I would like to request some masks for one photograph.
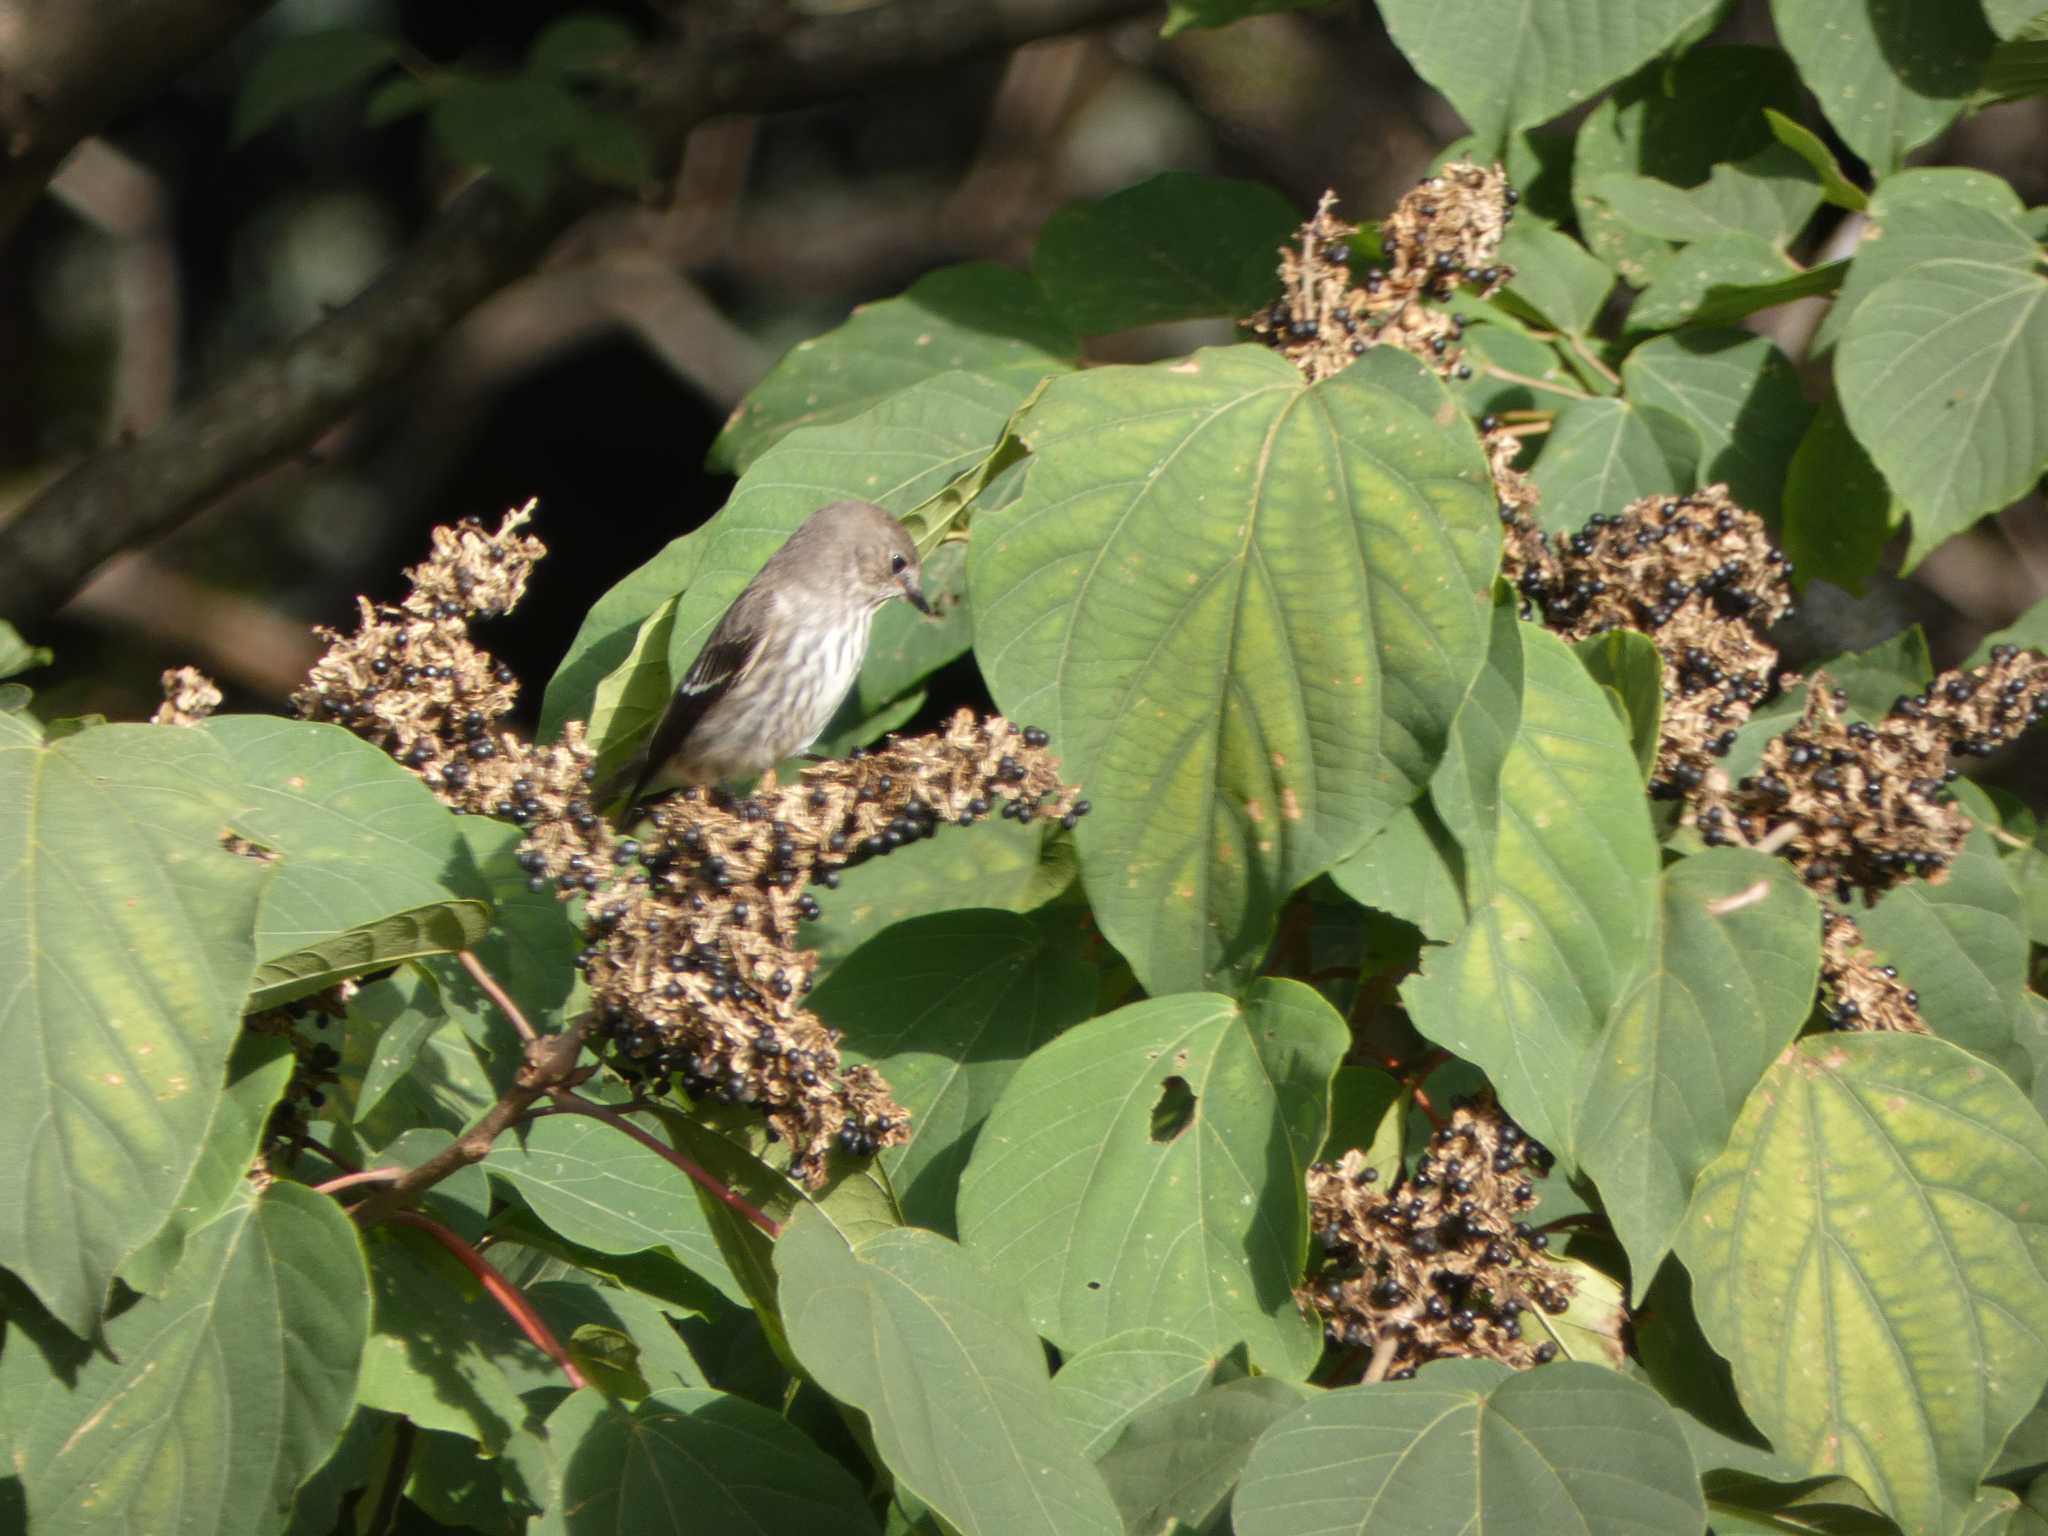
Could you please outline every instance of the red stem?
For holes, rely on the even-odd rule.
[[[399,1209],[388,1212],[384,1219],[427,1232],[471,1271],[491,1297],[498,1303],[534,1344],[558,1364],[574,1389],[588,1385],[577,1367],[532,1303],[461,1236],[442,1224],[415,1211]]]
[[[780,1237],[781,1226],[686,1155],[608,1106],[584,1098],[564,1088],[552,1093],[553,1109],[534,1111],[536,1115],[550,1113],[573,1113],[599,1120],[625,1133],[670,1163],[711,1194],[772,1238]]]
[[[523,1041],[532,1042],[538,1038],[536,1031],[502,986],[475,955],[469,950],[458,952],[457,959],[479,987],[506,1016]]]
[[[347,1188],[366,1183],[395,1181],[407,1171],[393,1165],[348,1173],[313,1186],[314,1193],[331,1194]]]

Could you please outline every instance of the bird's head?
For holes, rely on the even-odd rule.
[[[830,504],[814,513],[810,523],[824,525],[818,530],[840,549],[851,568],[850,579],[855,589],[874,608],[900,596],[927,615],[933,611],[922,590],[919,558],[913,538],[903,524],[879,505],[849,499]]]

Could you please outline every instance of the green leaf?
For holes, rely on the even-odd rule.
[[[909,386],[948,372],[971,373],[1021,399],[1045,376],[1072,370],[1080,360],[1080,342],[1033,276],[991,264],[974,263],[931,272],[896,298],[861,307],[837,330],[797,344],[735,410],[711,450],[710,467],[742,474],[787,431],[847,420]]]
[[[1904,983],[1918,992],[1920,1014],[1935,1034],[1977,1053],[1995,1057],[2011,1044],[2025,1001],[2028,949],[2024,905],[1990,834],[1980,828],[1970,833],[1941,885],[1911,880],[1886,893],[1876,906],[1855,916],[1870,946],[1898,968]]]
[[[1816,413],[1788,467],[1782,507],[1781,546],[1794,565],[1793,578],[1797,587],[1819,577],[1860,595],[1877,570],[1884,549],[1903,518],[1903,511],[1884,479],[1850,430],[1838,396],[1831,391]]]
[[[579,170],[590,179],[609,186],[631,190],[644,185],[653,174],[649,147],[635,121],[625,114],[578,100],[564,122],[564,132]]]
[[[277,867],[227,852],[220,839],[233,818],[240,775],[218,742],[200,730],[116,725],[92,727],[45,745],[33,737],[0,737],[0,973],[9,979],[0,1011],[0,1058],[15,1065],[0,1080],[0,1257],[65,1327],[88,1335],[120,1265],[161,1226],[198,1158],[219,1098],[255,956],[253,937],[259,901]]]
[[[1929,141],[1953,120],[1978,84],[1995,42],[1978,5],[1840,4],[1833,0],[1773,0],[1772,12],[1777,34],[1826,116],[1848,145],[1880,174],[1897,167],[1905,153]]]
[[[1645,783],[1649,778],[1659,751],[1663,705],[1663,659],[1656,645],[1648,636],[1634,631],[1614,630],[1575,643],[1573,652],[1606,694],[1609,702],[1628,731],[1633,753]]]
[[[1053,1379],[1053,1396],[1061,1414],[1079,1435],[1084,1455],[1093,1461],[1109,1449],[1126,1424],[1148,1409],[1191,1397],[1210,1381],[1222,1358],[1182,1335],[1167,1330],[1141,1327],[1112,1335],[1069,1356]]]
[[[1615,172],[1595,178],[1588,191],[1609,205],[1624,224],[1645,234],[1678,243],[1746,235],[1770,253],[1782,255],[1784,245],[1807,224],[1822,198],[1820,188],[1803,158],[1779,143],[1772,143],[1743,160],[1716,164],[1704,184],[1686,189],[1654,177]]]
[[[1863,301],[1889,280],[1938,260],[1969,259],[2024,272],[2030,270],[2040,254],[2037,242],[2020,224],[2022,213],[2008,185],[1999,180],[1996,193],[1969,178],[1978,172],[1910,171],[1883,181],[1872,196],[1869,215],[1835,304],[1816,334],[1816,347],[1834,347]]]
[[[1796,266],[1771,245],[1753,234],[1736,233],[1716,236],[1690,244],[1673,256],[1630,308],[1627,324],[1632,331],[1671,329],[1689,322],[1699,325],[1726,325],[1749,314],[1800,298],[1833,291],[1847,267],[1841,265],[1811,273]]]
[[[1819,962],[1820,924],[1815,902],[1785,861],[1742,849],[1712,849],[1670,865],[1660,881],[1657,946],[1652,969],[1617,1006],[1591,1059],[1574,1140],[1581,1165],[1599,1188],[1602,1203],[1628,1256],[1639,1302],[1680,1227],[1696,1177],[1723,1149],[1750,1092],[1811,1012]]]
[[[1847,653],[1815,663],[1812,670],[1825,672],[1831,684],[1847,694],[1849,711],[1869,721],[1883,720],[1900,696],[1920,693],[1934,675],[1929,644],[1919,624],[1910,624],[1892,636],[1862,652]]]
[[[670,1388],[629,1408],[588,1389],[570,1396],[548,1417],[547,1432],[563,1460],[561,1495],[535,1528],[543,1536],[608,1536],[627,1529],[639,1536],[720,1536],[740,1530],[765,1536],[811,1536],[823,1530],[855,1536],[877,1530],[859,1486],[842,1466],[780,1415],[737,1396],[701,1388]]]
[[[1408,1536],[1504,1536],[1508,1533],[1574,1532],[1584,1536],[1672,1536],[1704,1529],[1705,1513],[1688,1446],[1675,1418],[1652,1391],[1611,1371],[1567,1361],[1519,1374],[1491,1361],[1451,1360],[1432,1364],[1414,1381],[1349,1387],[1323,1394],[1271,1426],[1254,1447],[1233,1504],[1237,1536],[1322,1536],[1382,1529]]]
[[[1393,40],[1421,76],[1443,93],[1473,130],[1475,141],[1489,155],[1497,152],[1511,129],[1535,126],[1579,104],[1691,35],[1717,8],[1712,0],[1579,0],[1568,6],[1532,6],[1503,10],[1482,0],[1382,0],[1381,11]]]
[[[1666,413],[1620,399],[1586,399],[1569,402],[1558,414],[1531,477],[1540,494],[1539,515],[1546,530],[1576,532],[1595,514],[1615,514],[1644,495],[1683,493],[1697,485],[1696,443],[1688,426]]]
[[[634,746],[652,733],[676,690],[667,664],[679,591],[664,601],[640,622],[626,657],[597,684],[586,721],[588,739],[599,746],[597,769],[600,781],[623,764]]]
[[[606,1253],[630,1254],[649,1249],[664,1249],[731,1299],[744,1304],[748,1298],[729,1268],[690,1179],[656,1153],[606,1123],[580,1116],[554,1115],[533,1122],[518,1135],[501,1137],[485,1160],[486,1170],[514,1186],[540,1219],[568,1241]]]
[[[1005,714],[1050,729],[1067,778],[1086,784],[1095,809],[1076,832],[1091,902],[1106,935],[1155,994],[1241,977],[1262,955],[1277,906],[1304,881],[1356,850],[1418,792],[1483,650],[1485,588],[1497,558],[1498,516],[1475,440],[1452,427],[1457,408],[1418,363],[1382,348],[1314,387],[1267,349],[1239,346],[1147,368],[1101,368],[1053,381],[1024,420],[1033,455],[1024,493],[1011,507],[980,513],[970,553],[978,659]]]
[[[1744,47],[1698,47],[1640,70],[1594,109],[1576,135],[1571,194],[1582,237],[1589,249],[1635,287],[1648,287],[1671,256],[1671,244],[1631,229],[1591,190],[1605,176],[1619,172],[1651,177],[1684,189],[1706,182],[1718,163],[1743,161],[1772,143],[1764,108],[1798,111],[1802,89],[1789,61],[1781,50]]]
[[[29,645],[10,624],[0,619],[0,680],[49,664],[52,654],[47,648]]]
[[[381,127],[428,109],[439,94],[435,84],[411,76],[401,75],[390,78],[371,92],[364,106],[364,123],[370,127]]]
[[[1769,340],[1737,330],[1691,330],[1654,339],[1632,352],[1623,365],[1624,387],[1637,404],[1659,407],[1686,421],[1698,434],[1704,449],[1698,473],[1702,483],[1726,482],[1735,501],[1776,525],[1787,468],[1814,411],[1804,400],[1793,366]]]
[[[497,79],[454,78],[430,109],[429,124],[437,145],[457,162],[494,172],[530,206],[538,206],[553,185],[557,156],[572,143],[581,104],[558,82],[532,75]]]
[[[277,873],[265,892],[256,937],[259,959],[249,1006],[262,1008],[309,993],[342,977],[424,954],[464,948],[484,933],[488,914],[480,902],[450,899],[463,864],[458,821],[414,775],[378,748],[341,728],[258,716],[212,718],[192,728],[217,744],[242,778],[232,830],[278,858]]]
[[[821,956],[820,985],[831,969],[894,923],[930,914],[972,908],[1029,912],[1052,900],[1071,884],[1075,872],[1071,837],[1049,833],[1043,824],[1027,825],[992,819],[958,835],[945,833],[845,871],[836,890],[814,889],[823,916],[805,929],[805,945]]]
[[[1037,1328],[1063,1350],[1077,1350],[1134,1327],[1169,1328],[1216,1352],[1248,1339],[1252,1361],[1267,1373],[1304,1377],[1320,1353],[1320,1339],[1304,1322],[1291,1293],[1307,1245],[1305,1166],[1321,1152],[1329,1084],[1349,1039],[1340,1017],[1321,997],[1296,981],[1263,979],[1243,1005],[1222,996],[1195,994],[1146,1000],[1067,1031],[1023,1063],[989,1117],[960,1186],[959,1223],[964,1245],[991,1268],[1013,1277]]]
[[[1080,958],[1079,910],[1062,906],[1028,917],[1002,911],[970,910],[917,918],[890,928],[852,954],[812,994],[809,1005],[828,1025],[843,1032],[842,1052],[850,1062],[874,1064],[910,1116],[911,1140],[880,1155],[908,1221],[934,1230],[950,1232],[958,1183],[983,1121],[1024,1058],[1064,1029],[1089,1017],[1095,1001],[1097,971]]]
[[[239,1203],[196,1233],[162,1297],[140,1301],[107,1326],[104,1351],[90,1356],[67,1385],[45,1375],[41,1357],[17,1335],[0,1358],[0,1396],[5,1398],[13,1463],[26,1489],[32,1529],[53,1536],[121,1529],[178,1536],[282,1529],[297,1489],[333,1452],[350,1417],[368,1313],[368,1286],[354,1228],[335,1201],[281,1181]]]
[[[557,1031],[586,1006],[588,990],[573,962],[584,942],[578,922],[552,889],[533,892],[529,873],[516,862],[523,834],[517,827],[471,815],[456,822],[466,850],[465,884],[482,890],[491,903],[493,919],[489,933],[470,946],[475,957],[505,989],[538,1031]],[[524,1048],[497,1004],[486,997],[470,974],[454,959],[426,960],[425,967],[439,982],[441,1012],[455,1020],[478,1046],[501,1058],[518,1060]]]
[[[1909,1531],[1957,1531],[1981,1474],[2048,1381],[2048,1230],[2040,1220],[2048,1177],[2048,1125],[2005,1077],[1950,1043],[1912,1035],[1835,1034],[1803,1040],[1774,1065],[1745,1108],[1728,1150],[1702,1174],[1678,1251],[1694,1277],[1697,1311],[1710,1342],[1731,1364],[1744,1407],[1781,1456],[1810,1471],[1851,1477]]]
[[[1044,1353],[1007,1278],[985,1269],[957,1245],[918,1228],[895,1229],[852,1247],[825,1221],[806,1209],[787,1228],[773,1250],[789,1340],[804,1366],[827,1393],[866,1414],[876,1448],[898,1482],[965,1536],[1119,1536],[1123,1527],[1101,1478],[1083,1455],[1079,1437],[1058,1411],[1047,1377]]]
[[[278,1036],[245,1031],[228,1062],[226,1086],[203,1137],[198,1161],[194,1164],[163,1225],[147,1243],[122,1265],[121,1280],[145,1294],[161,1295],[174,1278],[178,1264],[193,1233],[220,1215],[244,1186],[259,1151],[268,1117],[291,1077],[294,1055],[288,1044]]]
[[[1447,943],[1463,928],[1467,918],[1461,852],[1426,797],[1403,809],[1356,853],[1331,868],[1331,878],[1345,894],[1362,904],[1411,923],[1429,940]]]
[[[1914,519],[1909,568],[1941,541],[2024,494],[2048,467],[2048,418],[2037,407],[2048,394],[2048,278],[1975,260],[1937,260],[1886,281],[1859,306],[1843,331],[1835,375],[1849,424]]]
[[[667,1313],[650,1298],[579,1274],[568,1278],[543,1281],[526,1287],[527,1295],[565,1343],[585,1328],[594,1328],[630,1342],[633,1364],[654,1392],[672,1388],[698,1388],[708,1385],[705,1375]],[[563,1381],[551,1362],[545,1362],[549,1374],[543,1384],[554,1387]]]
[[[419,1427],[467,1436],[495,1456],[526,1421],[529,1412],[506,1363],[546,1360],[521,1330],[436,1240],[420,1230],[388,1227],[373,1228],[365,1237],[374,1307],[369,1341],[363,1350],[359,1400],[363,1405],[403,1415]]]
[[[576,11],[557,18],[544,27],[527,50],[527,67],[535,73],[567,79],[601,77],[618,72],[637,40],[632,27],[616,15],[596,11]]]
[[[1098,201],[1071,204],[1047,218],[1034,249],[1032,271],[1063,320],[1084,336],[1163,322],[1246,314],[1278,293],[1276,250],[1289,240],[1300,218],[1289,201],[1267,185],[1168,171]]]
[[[1849,179],[1820,135],[1775,108],[1764,108],[1764,115],[1777,141],[1798,155],[1816,174],[1825,201],[1854,213],[1868,208],[1868,193]]]
[[[1314,1389],[1271,1377],[1253,1377],[1224,1382],[1184,1399],[1153,1406],[1134,1418],[1097,1465],[1130,1531],[1173,1529],[1172,1520],[1191,1530],[1218,1530],[1242,1469],[1260,1435],[1277,1420],[1296,1409]]]
[[[235,102],[232,136],[235,143],[244,142],[298,108],[346,91],[374,75],[397,56],[398,46],[395,38],[347,28],[304,33],[279,39],[257,60],[242,83]]]
[[[2012,38],[2030,29],[2030,23],[2038,23],[2048,11],[2039,0],[1984,0],[1984,13],[1993,31],[2001,38]]]
[[[1515,274],[1505,294],[1550,327],[1581,336],[1590,330],[1614,284],[1613,272],[1575,240],[1540,220],[1524,216],[1509,227],[1500,247],[1501,260],[1515,268]]]
[[[1169,0],[1167,18],[1162,28],[1162,36],[1171,37],[1188,28],[1221,28],[1250,16],[1272,14],[1324,4],[1327,0]]]
[[[1431,795],[1466,854],[1472,921],[1451,947],[1426,953],[1422,970],[1400,989],[1414,1024],[1427,1038],[1485,1069],[1514,1119],[1562,1156],[1569,1156],[1573,1111],[1588,1059],[1615,1005],[1628,994],[1650,959],[1658,854],[1634,753],[1602,690],[1561,640],[1531,625],[1517,625],[1503,607],[1487,687],[1476,690],[1458,732],[1487,744],[1450,757]]]

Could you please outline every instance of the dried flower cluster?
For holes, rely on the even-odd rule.
[[[836,885],[838,869],[933,835],[941,824],[979,821],[997,805],[1014,819],[1058,818],[1070,827],[1088,806],[1061,784],[1043,732],[962,710],[938,734],[889,741],[882,749],[811,767],[792,785],[769,778],[745,800],[693,788],[656,805],[649,835],[616,840],[602,872],[585,852],[551,851],[536,837],[522,855],[535,878],[587,888],[590,946],[583,955],[601,1039],[615,1068],[658,1093],[678,1079],[685,1092],[760,1109],[775,1136],[791,1143],[793,1172],[809,1181],[821,1177],[832,1146],[860,1156],[905,1139],[908,1119],[871,1069],[842,1069],[837,1036],[803,1006],[817,958],[799,945],[798,924],[819,911],[808,884]]]
[[[165,700],[152,717],[151,723],[159,725],[193,725],[210,716],[222,701],[223,695],[213,681],[195,668],[188,666],[163,672],[161,679]]]
[[[1443,300],[1467,284],[1487,297],[1513,276],[1513,269],[1497,262],[1498,246],[1518,200],[1501,169],[1459,163],[1446,166],[1405,195],[1380,229],[1384,264],[1355,272],[1350,240],[1357,227],[1334,217],[1335,193],[1325,192],[1313,218],[1299,228],[1298,246],[1280,251],[1283,296],[1245,321],[1252,333],[1287,356],[1312,381],[1336,374],[1372,346],[1399,346],[1445,376],[1471,376],[1457,344],[1465,327],[1462,318],[1425,306],[1423,299]]]
[[[503,764],[491,772],[494,760],[524,751],[517,738],[494,730],[513,705],[518,689],[516,675],[470,642],[470,620],[505,613],[522,597],[532,566],[546,553],[540,541],[515,531],[531,518],[531,504],[507,515],[494,535],[472,519],[434,530],[431,558],[406,573],[413,587],[399,607],[360,600],[360,623],[352,635],[321,629],[329,648],[291,700],[302,718],[338,723],[380,746],[422,778],[442,800],[461,811],[480,812],[502,803]]]
[[[1929,1032],[1918,1014],[1918,993],[1901,983],[1896,967],[1883,963],[1864,945],[1861,930],[1849,914],[1831,907],[1823,907],[1822,1006],[1827,1021],[1836,1029],[1922,1033]]]
[[[286,1040],[294,1054],[293,1071],[285,1091],[269,1116],[263,1140],[263,1157],[290,1156],[309,1132],[311,1116],[325,1105],[325,1090],[336,1082],[341,1055],[336,1046],[307,1034],[307,1029],[322,1030],[346,1015],[347,1004],[359,987],[354,980],[345,980],[332,987],[285,1004],[244,1016],[243,1028],[252,1033],[276,1036]]]
[[[1484,1356],[1521,1369],[1555,1357],[1556,1344],[1526,1337],[1520,1320],[1532,1307],[1554,1315],[1567,1310],[1576,1285],[1571,1275],[1545,1258],[1548,1238],[1532,1229],[1525,1215],[1538,1201],[1532,1177],[1547,1174],[1554,1159],[1488,1100],[1458,1104],[1408,1177],[1397,1173],[1387,1187],[1355,1148],[1336,1163],[1315,1163],[1308,1175],[1312,1227],[1322,1260],[1306,1279],[1299,1296],[1322,1320],[1331,1346],[1370,1352],[1394,1338],[1388,1379],[1404,1379],[1429,1360],[1450,1356]]]
[[[1658,760],[1650,791],[1662,798],[1687,797],[1703,784],[1715,758],[1726,754],[1753,707],[1776,692],[1777,653],[1758,632],[1790,612],[1789,561],[1770,543],[1760,519],[1730,501],[1725,486],[1717,485],[1689,495],[1641,498],[1617,514],[1596,514],[1578,534],[1552,536],[1536,561],[1518,560],[1511,539],[1508,570],[1529,615],[1574,641],[1615,629],[1633,629],[1653,639],[1663,660],[1664,711]]]

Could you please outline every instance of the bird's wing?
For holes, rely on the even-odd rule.
[[[751,585],[727,610],[677,688],[637,764],[629,806],[638,802],[649,780],[682,748],[702,718],[759,661],[772,595]]]

